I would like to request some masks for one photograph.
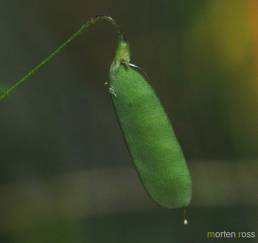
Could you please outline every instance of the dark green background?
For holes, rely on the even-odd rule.
[[[107,183],[98,172],[120,168],[131,174],[132,166],[121,136],[104,82],[108,80],[109,66],[112,60],[116,44],[115,30],[103,21],[92,28],[6,100],[0,103],[0,215],[0,243],[51,242],[95,243],[142,242],[209,242],[206,236],[207,231],[255,231],[258,235],[258,149],[258,118],[257,75],[255,47],[249,20],[248,0],[211,1],[171,0],[115,1],[59,1],[5,0],[0,2],[0,28],[1,32],[0,83],[2,87],[13,83],[47,55],[84,22],[94,15],[104,14],[113,16],[122,27],[131,45],[133,62],[146,71],[172,122],[193,174],[194,197],[188,213],[190,224],[186,227],[182,225],[182,211],[161,209],[152,204],[143,192],[143,203],[134,192],[142,188],[135,175],[131,178],[114,173],[114,181],[119,177],[116,189],[125,196],[121,202],[111,196],[112,187],[106,187],[104,193],[109,195],[110,205],[103,211],[102,187],[97,183],[100,177],[103,185]],[[92,196],[97,203],[89,214],[76,215],[64,213],[52,205],[53,197],[65,206],[67,198],[72,199],[67,204],[70,210],[77,205],[63,182],[63,175],[72,175],[74,179],[88,171],[95,171],[94,181],[88,181],[87,188],[91,188],[87,195]],[[59,180],[60,175],[62,179],[56,188],[57,196],[45,184],[50,180]],[[46,217],[42,216],[48,202]],[[258,242],[251,239],[242,242]],[[81,193],[84,185],[79,183]],[[18,218],[17,212],[24,216]],[[133,191],[127,193],[128,188]]]

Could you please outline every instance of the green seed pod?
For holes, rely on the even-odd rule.
[[[119,38],[121,37],[115,57],[110,70],[110,77],[109,90],[112,97],[114,107],[130,153],[136,168],[145,188],[153,200],[162,206],[170,208],[183,207],[187,206],[190,202],[191,198],[191,179],[185,161],[184,157],[171,126],[168,118],[152,88],[141,74],[137,71],[131,68],[132,64],[130,64],[130,53],[128,44],[124,40],[119,27],[115,21],[109,16],[96,16],[85,23],[73,34],[60,45],[49,55],[22,77],[9,87],[1,91],[1,83],[0,86],[0,101],[7,97],[34,74],[47,64],[75,39],[90,27],[100,20],[104,20],[109,22],[116,28]],[[187,224],[186,218],[183,223]]]
[[[121,41],[118,47],[115,58],[111,66],[109,88],[114,108],[121,128],[130,154],[142,182],[147,192],[154,201],[161,206],[169,208],[174,208],[185,207],[190,203],[192,187],[190,175],[181,149],[169,120],[158,98],[150,85],[141,73],[130,67],[130,54],[128,45],[125,41]]]

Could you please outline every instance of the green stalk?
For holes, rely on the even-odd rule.
[[[1,93],[0,94],[0,101],[6,98],[12,93],[20,86],[38,71],[42,68],[47,64],[55,57],[65,48],[75,39],[90,28],[91,26],[95,25],[98,21],[103,20],[108,22],[112,24],[115,28],[117,32],[119,42],[120,41],[124,39],[123,34],[122,34],[118,25],[112,17],[108,16],[100,15],[102,16],[97,16],[90,19],[85,23],[75,32],[60,45],[53,51],[44,59],[39,64],[34,67],[26,74],[3,92]]]

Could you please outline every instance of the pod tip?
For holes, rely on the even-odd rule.
[[[186,212],[187,214],[186,209],[185,207],[183,210],[183,223],[184,225],[188,225],[188,221],[186,217]]]

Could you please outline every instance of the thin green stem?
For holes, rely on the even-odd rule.
[[[0,101],[4,99],[10,95],[12,93],[27,80],[43,67],[47,64],[55,57],[65,48],[76,38],[82,34],[84,32],[90,27],[100,20],[104,20],[110,22],[115,28],[116,29],[119,40],[124,39],[123,35],[118,25],[114,20],[112,17],[108,16],[100,15],[102,16],[97,16],[90,19],[85,23],[74,33],[65,41],[52,52],[42,61],[37,65],[34,67],[26,74],[20,79],[13,84],[13,85],[8,88],[1,94],[0,95]]]

